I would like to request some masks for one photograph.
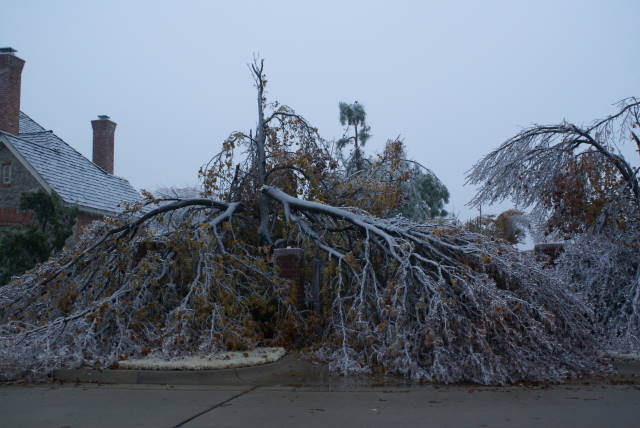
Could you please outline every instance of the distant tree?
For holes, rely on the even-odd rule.
[[[50,194],[42,190],[22,194],[19,207],[21,210],[30,211],[33,215],[33,221],[25,225],[18,225],[10,227],[0,233],[0,285],[7,283],[14,276],[22,273],[48,258],[52,254],[63,248],[66,240],[73,232],[77,208],[66,206],[60,197],[54,192]]]
[[[433,172],[417,165],[413,165],[410,169],[411,174],[411,178],[404,183],[402,187],[403,188],[404,202],[400,209],[400,213],[407,218],[417,221],[447,216],[448,212],[444,209],[444,205],[449,202],[449,192],[447,188]]]
[[[377,179],[383,182],[394,182],[399,191],[401,199],[397,208],[389,210],[386,216],[394,216],[399,214],[410,220],[421,222],[438,217],[444,217],[448,214],[444,207],[449,200],[449,191],[433,171],[416,161],[408,158],[404,144],[399,138],[387,142],[383,155],[376,162],[369,160],[368,165],[381,165],[385,173]]]
[[[343,136],[337,142],[338,150],[342,149],[348,145],[353,144],[353,150],[346,160],[345,169],[348,175],[355,173],[362,174],[366,169],[369,177],[377,177],[376,182],[382,180],[388,183],[394,183],[400,191],[401,197],[401,206],[395,210],[391,205],[386,215],[395,215],[400,214],[409,219],[417,221],[445,216],[449,213],[443,207],[449,200],[449,193],[446,187],[431,170],[412,160],[407,159],[403,142],[398,138],[388,141],[384,153],[376,159],[367,158],[363,153],[362,148],[371,136],[371,128],[366,122],[366,112],[363,105],[355,101],[351,104],[339,102],[340,122],[345,127]],[[399,149],[400,153],[393,153]]]
[[[508,209],[497,216],[494,214],[487,214],[476,217],[465,223],[465,227],[470,231],[484,235],[493,239],[499,239],[514,245],[521,242],[525,236],[529,227],[529,222],[527,217],[521,211],[514,209]]]
[[[343,102],[339,102],[340,118],[340,122],[345,128],[343,137],[338,142],[338,147],[342,148],[349,144],[353,144],[354,147],[351,159],[353,160],[352,166],[356,171],[363,169],[363,157],[361,148],[365,145],[370,136],[370,127],[366,123],[366,113],[363,105],[355,101],[351,104]]]
[[[529,221],[526,215],[521,211],[514,209],[510,209],[503,212],[497,217],[495,222],[496,236],[512,244],[516,244],[522,242],[526,235],[529,225]]]

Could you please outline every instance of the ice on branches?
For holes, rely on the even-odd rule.
[[[204,190],[200,198],[158,198],[147,192],[147,206],[132,207],[127,216],[92,225],[77,245],[0,288],[0,377],[44,376],[56,368],[84,366],[109,367],[120,360],[156,352],[168,357],[205,354],[222,350],[241,350],[259,346],[309,347],[334,370],[343,374],[369,372],[396,374],[419,380],[448,383],[469,381],[484,384],[504,384],[530,380],[558,380],[607,369],[598,356],[598,335],[593,332],[592,311],[574,296],[564,277],[519,254],[510,244],[474,233],[451,220],[429,220],[423,224],[388,215],[401,209],[406,198],[402,186],[412,175],[404,165],[402,141],[392,141],[371,167],[353,172],[341,165],[330,146],[303,117],[287,106],[266,102],[264,62],[257,58],[250,67],[257,91],[258,120],[255,130],[233,133],[222,143],[222,151],[200,170]],[[302,247],[308,270],[318,261],[320,299],[313,311],[294,307],[289,283],[280,277],[270,258],[271,251],[284,245]],[[480,169],[501,180],[502,175],[488,165]]]
[[[565,283],[506,244],[468,231],[451,221],[416,224],[400,218],[381,219],[359,212],[296,199],[274,188],[264,188],[263,192],[283,204],[288,215],[301,231],[334,258],[327,274],[326,293],[331,296],[325,313],[330,322],[317,356],[327,360],[332,368],[345,374],[376,371],[399,374],[415,379],[447,383],[469,381],[484,384],[502,384],[528,380],[558,380],[603,369],[597,357],[590,310],[575,298]],[[361,237],[356,250],[346,255],[336,254],[334,249],[342,247],[347,237],[331,234],[328,225],[337,220],[354,225]]]
[[[468,175],[468,183],[480,186],[471,205],[489,204],[510,198],[518,207],[531,207],[543,217],[553,214],[554,209],[562,208],[560,201],[554,199],[554,193],[560,193],[563,198],[572,191],[587,199],[572,201],[577,204],[582,203],[584,209],[602,208],[593,206],[593,198],[602,193],[607,193],[609,203],[618,198],[631,198],[636,205],[640,204],[640,185],[638,181],[638,170],[620,151],[621,146],[629,142],[640,147],[636,128],[640,127],[640,99],[630,98],[620,101],[618,112],[604,119],[583,127],[565,121],[554,125],[533,125],[509,139],[474,165]]]
[[[567,282],[572,284],[593,306],[597,324],[605,339],[603,347],[614,352],[635,353],[640,352],[640,235],[640,223],[636,222],[635,228],[614,235],[604,234],[583,234],[574,238],[557,262],[557,271]]]
[[[86,232],[77,248],[59,255],[0,289],[0,377],[9,379],[21,376],[41,377],[56,368],[84,366],[106,367],[132,355],[145,355],[153,350],[167,357],[249,348],[270,334],[264,330],[272,327],[255,323],[255,316],[278,314],[271,319],[272,325],[285,321],[295,326],[298,315],[278,293],[282,283],[262,260],[257,260],[234,236],[227,223],[231,222],[237,203],[212,203],[208,200],[196,199],[174,203],[157,209],[137,220],[120,225],[95,224]],[[170,225],[160,233],[161,225],[170,224],[170,216],[187,206],[200,206],[182,213],[179,226]],[[227,252],[222,241],[234,249]]]
[[[640,154],[640,100],[633,97],[620,101],[614,114],[585,126],[579,126],[565,121],[555,125],[535,125],[518,133],[477,163],[468,175],[468,182],[481,186],[472,203],[479,204],[511,199],[522,208],[530,207],[543,232],[564,241],[565,252],[554,267],[558,275],[578,290],[589,302],[596,314],[596,328],[606,336],[604,345],[613,350],[640,351],[640,187],[638,158],[622,148],[630,143],[632,150]]]
[[[64,253],[0,290],[2,313],[0,335],[2,360],[14,370],[3,369],[3,377],[49,373],[53,368],[86,365],[104,367],[129,356],[159,351],[170,357],[226,349],[247,349],[260,343],[277,343],[291,347],[300,346],[295,337],[306,337],[305,344],[318,346],[318,354],[340,373],[383,371],[436,382],[470,381],[485,384],[501,384],[529,380],[557,380],[602,369],[590,327],[590,311],[572,296],[563,284],[504,244],[464,230],[451,222],[442,221],[421,225],[399,218],[382,220],[359,210],[345,209],[295,198],[273,187],[265,187],[262,192],[285,207],[283,213],[296,228],[307,252],[322,250],[328,257],[323,283],[323,319],[306,318],[288,303],[285,282],[279,279],[260,248],[243,243],[243,225],[220,204],[199,207],[178,226],[158,237],[136,222],[137,237],[125,240],[126,234],[100,239],[109,229],[106,225],[90,230],[75,253]],[[62,266],[68,267],[45,283]],[[354,229],[335,233],[350,224]],[[130,231],[125,225],[114,228]],[[349,251],[349,240],[356,242]],[[224,222],[215,221],[225,214]]]

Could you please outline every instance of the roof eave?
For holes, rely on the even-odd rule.
[[[84,205],[76,204],[68,204],[77,206],[79,211],[97,215],[106,216],[113,216],[119,214],[116,212],[112,212],[95,208],[89,207]]]

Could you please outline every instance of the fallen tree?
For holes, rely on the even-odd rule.
[[[290,348],[306,347],[312,356],[328,362],[332,369],[342,374],[375,372],[404,375],[413,379],[447,383],[468,381],[486,384],[503,384],[531,380],[558,380],[605,370],[607,365],[598,356],[597,338],[592,331],[592,314],[559,278],[516,251],[511,245],[469,231],[451,220],[439,220],[420,225],[401,217],[383,218],[374,215],[376,210],[392,210],[404,201],[399,196],[408,177],[393,173],[401,147],[394,141],[379,163],[366,170],[346,173],[314,128],[290,108],[267,103],[264,94],[266,82],[261,61],[251,66],[258,92],[258,126],[255,133],[234,132],[223,144],[223,150],[201,169],[205,189],[201,199],[159,200],[147,193],[146,205],[131,206],[123,216],[90,227],[76,248],[63,252],[0,289],[0,355],[3,377],[41,376],[58,367],[92,366],[107,367],[124,358],[156,352],[169,357],[251,348],[258,345],[281,345]],[[323,259],[320,311],[301,310],[294,305],[288,282],[280,278],[269,257],[272,249],[293,244],[303,249],[307,260]]]

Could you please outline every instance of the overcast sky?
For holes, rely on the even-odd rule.
[[[337,102],[357,100],[365,106],[373,133],[367,151],[379,151],[389,137],[403,136],[411,157],[432,168],[452,193],[449,209],[465,219],[475,213],[465,206],[475,190],[464,185],[465,173],[478,159],[526,125],[567,120],[582,123],[612,113],[612,104],[623,97],[640,95],[640,1],[416,1],[216,1],[49,1],[3,0],[0,5],[0,46],[12,46],[26,62],[22,82],[22,110],[91,159],[91,120],[99,114],[108,114],[117,122],[115,172],[139,188],[196,185],[198,167],[220,148],[221,142],[232,130],[245,130],[255,126],[255,94],[246,65],[256,51],[266,58],[270,98],[291,106],[313,123],[327,140],[341,136]]]

